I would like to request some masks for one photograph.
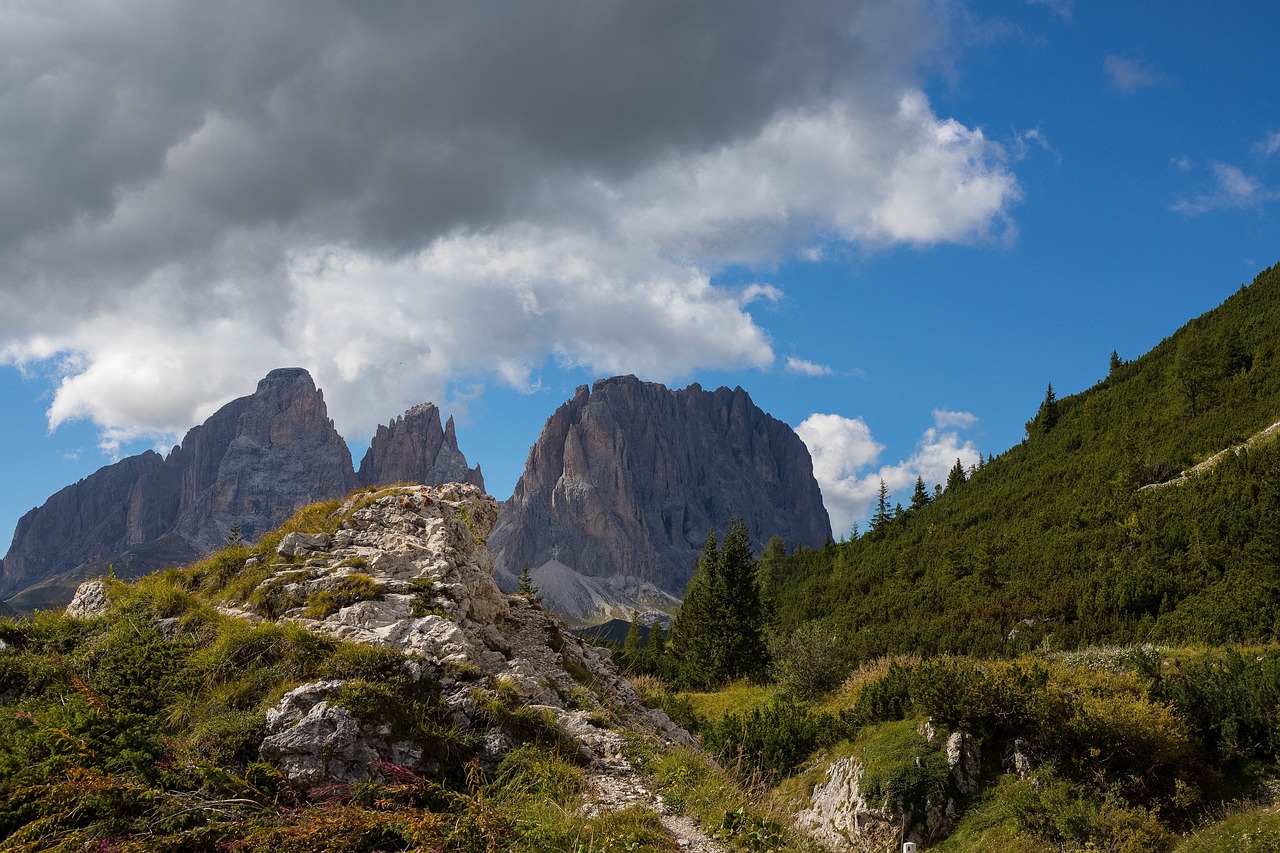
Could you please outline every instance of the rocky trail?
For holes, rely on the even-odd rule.
[[[726,853],[727,848],[712,839],[689,818],[671,812],[661,796],[653,791],[644,777],[638,773],[626,758],[618,756],[607,758],[599,758],[594,762],[588,777],[592,800],[581,809],[591,818],[606,812],[623,810],[636,804],[650,809],[658,815],[664,828],[673,839],[680,850],[692,853]]]

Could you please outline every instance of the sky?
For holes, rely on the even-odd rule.
[[[499,500],[509,496],[545,419],[583,383],[625,372],[673,386],[743,386],[760,407],[793,426],[809,446],[837,539],[869,514],[881,480],[905,504],[916,478],[942,483],[950,466],[1017,445],[1049,382],[1062,397],[1103,378],[1112,351],[1133,359],[1280,260],[1280,71],[1273,59],[1280,9],[1274,2],[857,0],[632,0],[435,3],[213,0],[99,0],[71,5],[19,0],[0,5],[0,483],[0,539],[53,492],[126,455],[174,445],[186,431],[279,366],[307,367],[358,462],[376,426],[427,400],[455,417],[460,446]]]

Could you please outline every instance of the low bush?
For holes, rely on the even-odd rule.
[[[753,709],[741,715],[728,714],[718,721],[704,725],[702,729],[704,744],[719,760],[748,774],[758,772],[767,779],[776,780],[790,773],[820,747],[833,743],[842,736],[843,730],[836,718],[827,714],[814,713],[801,704],[785,700],[771,703],[763,708]]]

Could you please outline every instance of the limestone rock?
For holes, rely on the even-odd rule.
[[[695,384],[678,392],[628,376],[597,381],[590,390],[584,385],[548,419],[491,538],[500,577],[513,579],[527,565],[532,571],[556,562],[589,579],[630,578],[638,589],[644,584],[681,596],[711,526],[723,533],[730,519],[742,517],[757,549],[779,534],[789,545],[822,546],[831,532],[807,448],[790,427],[758,409],[742,388],[707,391]]]
[[[472,483],[484,491],[484,479],[479,467],[469,468],[465,457],[458,447],[453,417],[449,418],[442,429],[439,409],[433,403],[425,403],[412,408],[386,426],[379,426],[370,446],[361,463],[357,479],[364,485],[388,485],[399,483],[438,485],[450,482]]]
[[[74,597],[66,609],[66,615],[75,618],[92,618],[103,615],[109,608],[109,603],[105,583],[100,580],[92,580],[84,583],[79,586]]]
[[[299,532],[292,532],[284,536],[277,548],[277,553],[284,556],[296,557],[328,547],[332,538],[324,534],[307,534]]]
[[[584,760],[606,759],[620,748],[621,737],[595,724],[590,710],[599,710],[670,742],[691,743],[692,738],[660,711],[647,708],[611,662],[609,652],[584,643],[533,601],[503,594],[494,581],[492,557],[485,543],[498,512],[496,502],[473,485],[455,483],[437,487],[401,486],[355,495],[342,510],[345,519],[334,536],[312,538],[293,558],[263,580],[260,589],[282,589],[293,583],[301,601],[320,592],[337,593],[357,574],[370,597],[350,603],[317,620],[302,603],[281,615],[315,632],[347,640],[381,645],[416,656],[407,665],[415,678],[432,678],[441,684],[442,699],[457,725],[470,728],[486,725],[477,704],[477,690],[493,699],[504,697],[545,718],[578,746]],[[341,684],[318,682],[291,691],[271,713],[262,749],[301,787],[377,778],[385,762],[413,768],[423,753],[411,743],[389,743],[384,735],[328,703]],[[500,729],[484,730],[482,759],[493,765],[513,743]],[[450,671],[473,673],[468,679],[448,677]]]
[[[928,721],[919,728],[930,749],[941,749],[947,757],[950,775],[944,790],[929,795],[923,803],[908,804],[896,799],[878,803],[869,802],[861,788],[865,767],[854,757],[838,759],[830,764],[823,779],[811,792],[809,808],[799,811],[795,819],[796,826],[839,853],[877,853],[900,850],[902,842],[910,841],[923,845],[932,843],[953,831],[959,812],[959,799],[977,790],[981,765],[981,756],[976,740],[968,734],[956,731],[944,739]]]
[[[287,777],[300,787],[311,788],[321,784],[367,781],[388,782],[380,768],[380,762],[395,757],[398,765],[413,770],[421,770],[422,751],[407,749],[402,745],[396,750],[371,726],[358,720],[346,709],[331,705],[328,700],[342,687],[340,681],[323,681],[300,686],[285,695],[276,708],[267,712],[267,735],[259,747],[262,757],[276,762]]]

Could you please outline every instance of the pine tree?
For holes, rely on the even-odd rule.
[[[761,555],[757,577],[761,605],[763,613],[762,622],[766,629],[771,629],[776,621],[777,604],[775,599],[779,581],[778,574],[787,558],[785,541],[778,535],[771,537]]]
[[[537,589],[533,584],[530,573],[529,566],[525,564],[519,579],[517,588],[515,594],[532,600],[541,601]]]
[[[754,555],[749,535],[744,522],[739,519],[731,521],[720,553],[724,580],[725,608],[730,621],[726,635],[727,648],[725,653],[727,678],[745,677],[762,678],[767,671],[769,660],[763,631],[765,615],[760,596],[759,581],[759,564]]]
[[[885,482],[881,478],[879,487],[877,508],[870,522],[870,533],[878,537],[883,536],[892,518],[888,506],[888,491]]]
[[[717,658],[720,644],[717,637],[723,619],[718,610],[720,601],[723,597],[719,555],[714,528],[709,533],[694,572],[687,586],[683,602],[674,620],[668,644],[671,657],[681,682],[691,687],[707,687],[715,682],[723,668],[723,662]]]
[[[655,619],[650,627],[647,647],[650,659],[656,665],[661,661],[666,650],[666,636],[661,622]]]
[[[768,656],[763,634],[764,614],[760,599],[758,580],[759,566],[752,553],[749,537],[742,521],[731,522],[722,548],[718,548],[714,530],[710,532],[671,632],[669,648],[681,682],[690,687],[707,688],[736,677],[761,677],[768,668]]]
[[[963,485],[967,479],[965,471],[961,461],[958,457],[955,464],[948,474],[946,485],[946,491],[952,491],[955,487]]]
[[[633,618],[623,643],[620,655],[620,662],[624,671],[630,674],[636,673],[642,668],[644,655],[641,644],[639,622]]]
[[[1114,375],[1119,368],[1123,365],[1123,363],[1116,350],[1113,350],[1110,356],[1109,367],[1109,375]]]
[[[918,477],[912,495],[909,509],[914,511],[919,509],[926,505],[931,501],[931,497],[922,477]]]
[[[1047,387],[1046,395],[1039,412],[1038,419],[1042,433],[1048,433],[1057,423],[1059,415],[1057,398],[1051,383]]]

